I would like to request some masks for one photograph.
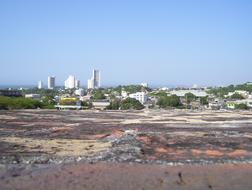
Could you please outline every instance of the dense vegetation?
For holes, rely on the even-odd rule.
[[[138,100],[131,98],[127,98],[121,101],[117,100],[118,99],[113,99],[110,104],[107,108],[108,109],[112,110],[116,110],[120,109],[123,110],[127,110],[131,109],[140,110],[144,108],[144,107]]]
[[[102,90],[100,89],[96,90],[94,90],[93,93],[93,98],[94,100],[98,100],[105,99],[106,98]]]
[[[115,99],[114,99],[112,100],[111,100],[110,104],[107,108],[107,109],[114,110],[118,110],[120,108],[121,102],[119,100]]]
[[[140,85],[132,85],[122,86],[120,85],[114,88],[113,89],[113,90],[119,92],[120,94],[122,90],[127,91],[125,92],[132,93],[141,92],[142,90],[151,91],[151,89],[147,87],[144,87]]]
[[[245,110],[249,109],[247,105],[243,103],[235,105],[235,109]]]
[[[233,99],[240,100],[245,98],[241,95],[237,93],[235,93],[230,97]]]
[[[17,97],[10,97],[0,96],[0,109],[6,109],[4,110],[13,109],[28,109],[43,108],[47,108],[51,106],[46,104],[45,104],[37,100],[29,99],[31,98]]]
[[[158,99],[157,106],[158,104],[161,108],[176,107],[180,107],[182,105],[180,101],[180,98],[179,97],[175,95],[170,95],[172,96],[162,96]]]
[[[208,105],[209,101],[208,103],[208,97],[207,96],[205,97],[201,97],[200,100],[200,104],[203,105]]]
[[[127,98],[121,102],[120,106],[121,110],[125,110],[132,109],[140,110],[144,108],[144,107],[138,100],[131,98]]]
[[[189,104],[193,101],[196,100],[196,96],[192,93],[188,92],[190,93],[186,93],[185,95],[186,103]]]
[[[30,89],[23,89],[22,92],[23,95],[28,94],[40,94],[42,98],[44,96],[53,97],[60,94],[60,92],[58,90],[54,89],[44,89],[32,88]]]
[[[154,92],[150,93],[150,96],[159,97],[164,97],[162,96],[166,97],[167,96],[167,92],[163,91],[159,91],[161,92],[153,93]]]
[[[252,84],[245,83],[245,84],[236,85],[236,86],[234,85],[230,85],[226,87],[213,88],[208,91],[210,92],[208,93],[213,94],[218,97],[222,97],[222,98],[230,92],[233,92],[237,90],[242,90],[247,91],[251,93],[252,93]]]

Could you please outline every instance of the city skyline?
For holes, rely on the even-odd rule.
[[[56,85],[64,85],[64,81],[69,74],[74,74],[85,86],[92,68],[99,68],[103,73],[102,78],[104,86],[109,86],[123,84],[139,84],[144,81],[153,86],[188,85],[198,84],[200,86],[220,86],[243,83],[251,80],[252,58],[250,54],[252,50],[252,28],[251,17],[252,1],[244,0],[239,1],[225,0],[221,1],[213,0],[201,1],[197,0],[165,1],[135,1],[131,0],[122,2],[112,0],[104,1],[48,1],[38,2],[26,0],[22,1],[9,1],[5,0],[0,2],[0,23],[2,27],[0,34],[0,62],[1,68],[0,85],[36,85],[39,80],[46,84],[46,76],[57,76]]]

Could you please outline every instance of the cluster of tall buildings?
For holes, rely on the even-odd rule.
[[[100,71],[94,69],[92,73],[92,75],[91,79],[88,80],[87,88],[90,89],[95,89],[100,88]],[[72,89],[76,88],[76,89],[80,88],[80,80],[78,80],[75,76],[71,75],[69,75],[69,77],[64,81],[64,85],[65,89]],[[48,76],[48,80],[47,87],[49,89],[53,89],[55,88],[55,84],[56,78],[55,76]],[[42,89],[43,87],[43,83],[40,79],[40,81],[38,81],[38,89]]]
[[[47,85],[48,89],[54,89],[55,87],[55,76],[48,76],[48,87]],[[42,89],[43,87],[43,81],[39,80],[41,81],[38,81],[38,89]]]

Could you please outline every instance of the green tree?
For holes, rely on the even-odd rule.
[[[246,110],[248,110],[249,109],[247,105],[243,103],[235,105],[235,109]]]
[[[93,99],[96,100],[105,99],[106,98],[102,91],[103,90],[95,90],[93,93]]]
[[[245,98],[241,95],[237,93],[235,93],[230,97],[233,99],[235,99],[240,100]]]
[[[123,110],[133,109],[140,110],[144,108],[144,106],[137,100],[133,98],[127,98],[121,102],[120,108]]]
[[[206,95],[205,97],[201,97],[200,100],[200,104],[203,105],[207,105],[208,103],[208,97]]]
[[[86,109],[90,109],[92,106],[93,105],[89,102],[85,101],[81,101],[81,106],[83,106],[85,110]]]
[[[30,99],[31,98],[17,97],[8,97],[0,96],[0,109],[30,109],[41,108],[43,107],[43,103],[39,102],[41,101]]]
[[[185,96],[187,104],[189,104],[196,99],[196,96],[192,93],[188,92],[190,93],[186,93]]]
[[[120,101],[115,99],[113,99],[110,104],[107,108],[107,109],[114,110],[118,110],[120,107]]]
[[[158,100],[157,105],[158,105],[162,108],[173,107],[177,107],[181,106],[180,98],[179,97],[175,95],[170,95],[172,96],[161,96]]]

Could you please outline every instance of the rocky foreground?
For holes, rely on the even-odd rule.
[[[252,185],[252,130],[252,112],[248,111],[241,112],[223,111],[190,111],[178,110],[168,111],[156,110],[122,112],[118,111],[78,111],[23,110],[19,111],[0,111],[0,189],[141,189],[251,189]]]

